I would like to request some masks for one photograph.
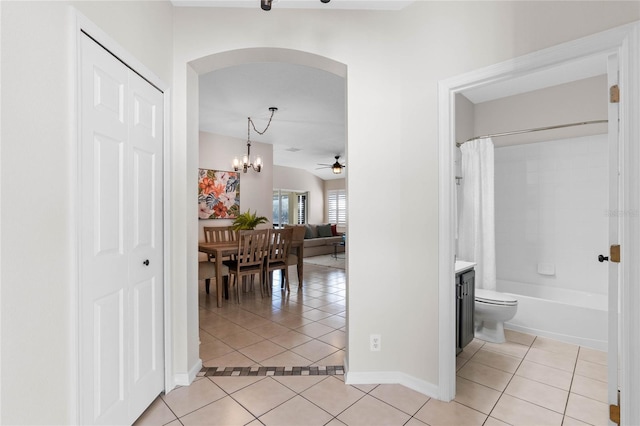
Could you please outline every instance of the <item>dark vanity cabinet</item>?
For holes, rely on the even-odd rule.
[[[456,296],[456,354],[459,354],[465,346],[473,340],[474,336],[474,313],[475,291],[475,271],[472,269],[456,274],[455,284],[456,288],[455,294]]]

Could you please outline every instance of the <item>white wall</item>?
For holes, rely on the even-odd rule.
[[[197,74],[188,63],[215,53],[252,47],[276,47],[316,53],[346,65],[348,72],[349,234],[348,356],[350,376],[365,378],[394,371],[420,389],[433,389],[438,377],[438,213],[437,82],[442,79],[639,19],[639,2],[418,2],[400,12],[279,10],[173,8],[169,2],[75,2],[72,3],[156,74],[172,84],[171,213],[173,369],[185,375],[198,359],[197,268],[196,174],[198,165]],[[70,36],[74,26],[67,2],[0,2],[1,16],[2,153],[0,167],[2,222],[0,226],[1,348],[2,407],[1,424],[69,424],[75,416],[73,333],[71,327],[75,282],[74,223],[75,117],[73,92],[75,51]],[[382,334],[382,352],[369,352],[368,343],[370,332]],[[384,264],[371,268],[371,260],[381,258],[380,247],[388,247]],[[381,209],[382,201],[391,199],[403,209]],[[418,221],[402,221],[405,212],[420,216]],[[387,164],[408,165],[390,171]]]
[[[273,185],[273,189],[278,189],[291,190],[299,192],[309,191],[307,223],[315,224],[323,222],[324,194],[323,187],[324,181],[316,176],[304,170],[288,167],[274,166]]]
[[[608,91],[606,74],[535,91],[481,103],[474,105],[474,136],[572,123],[607,119]],[[593,124],[539,132],[535,132],[494,138],[494,146],[502,146],[606,133],[607,124]]]
[[[475,128],[475,105],[464,96],[461,94],[456,94],[455,101],[455,114],[456,118],[455,129],[455,139],[459,144],[475,136],[474,130]]]
[[[2,209],[0,270],[1,288],[1,365],[2,395],[0,424],[69,424],[74,422],[76,396],[75,331],[72,327],[76,310],[75,220],[76,120],[74,107],[75,93],[76,50],[72,40],[75,22],[69,2],[21,2],[1,1],[2,126],[1,201]],[[172,78],[172,10],[169,2],[79,2],[74,5],[111,35],[144,65],[169,84]]]
[[[252,141],[251,151],[253,155],[260,155],[265,165],[259,174],[251,169],[246,173],[240,172],[240,211],[244,212],[248,210],[255,212],[260,216],[265,216],[271,220],[272,204],[272,194],[274,171],[273,164],[273,145]],[[205,132],[200,132],[199,147],[199,168],[233,171],[232,162],[235,157],[242,159],[242,155],[246,153],[246,140],[213,134]],[[197,221],[199,230],[198,234],[200,240],[204,240],[203,226],[230,226],[234,220],[228,219],[216,219],[198,220],[197,216],[193,219]]]
[[[456,142],[461,143],[475,136],[474,132],[475,122],[475,105],[461,94],[456,94],[455,103],[455,115],[456,119],[455,126],[455,138]],[[464,183],[464,179],[456,179],[456,191],[455,195],[456,208],[454,213],[457,217],[457,221],[456,225],[460,223],[461,211],[463,207],[462,186]],[[462,177],[462,153],[460,148],[454,149],[454,172],[456,177]],[[458,245],[458,235],[456,231],[455,237],[455,245],[456,257],[459,252]]]
[[[177,9],[175,18],[174,85],[178,105],[192,102],[185,66],[206,57],[206,64],[216,63],[216,55],[231,50],[264,47],[290,49],[321,55],[346,65],[348,95],[349,208],[348,380],[367,381],[389,376],[410,381],[415,388],[434,393],[438,378],[438,213],[437,82],[442,79],[638,19],[640,5],[631,3],[587,2],[417,2],[400,12],[273,10],[268,15],[259,10]],[[175,123],[175,140],[185,143],[178,149],[187,153],[191,150],[186,122],[178,117]],[[370,333],[382,334],[382,352],[370,352],[368,342]],[[394,248],[384,252],[384,264],[371,268],[371,260],[380,258],[380,247]],[[421,220],[401,220],[408,212]],[[413,333],[403,332],[409,323]],[[383,227],[386,232],[371,232]],[[389,163],[401,166],[389,169]]]
[[[608,150],[607,134],[497,148],[495,152],[496,255],[497,261],[497,278],[501,279],[602,294],[607,294],[608,272],[607,264],[596,261],[598,255],[606,251],[608,244]],[[538,264],[552,265],[555,272],[552,276],[538,273]]]

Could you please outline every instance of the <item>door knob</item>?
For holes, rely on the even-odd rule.
[[[146,266],[148,266],[150,262],[149,261],[147,258],[144,262],[143,260],[143,264]]]
[[[610,260],[608,256],[599,255],[598,257],[598,261],[602,263],[602,262]]]

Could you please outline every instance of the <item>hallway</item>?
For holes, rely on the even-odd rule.
[[[209,296],[200,288],[201,351],[204,367],[191,386],[178,388],[157,398],[135,425],[276,425],[409,425],[476,425],[492,426],[524,424],[549,425],[606,425],[608,410],[606,402],[606,353],[508,330],[505,344],[493,344],[474,339],[457,358],[457,396],[453,402],[443,403],[400,385],[392,384],[368,385],[344,385],[344,376],[341,370],[345,348],[345,270],[305,264],[305,287],[300,293],[294,280],[290,296],[283,296],[277,290],[271,298],[261,298],[259,291],[244,294],[241,305],[226,300],[222,309],[215,308],[214,292]],[[236,367],[220,374],[218,366]],[[273,288],[280,288],[277,280]],[[288,366],[281,369],[268,367]]]

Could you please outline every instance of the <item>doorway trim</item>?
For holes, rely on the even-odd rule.
[[[634,361],[640,358],[640,311],[634,308],[640,301],[640,265],[632,260],[640,258],[640,142],[640,124],[629,117],[638,117],[640,111],[640,22],[627,25],[565,43],[448,79],[439,82],[439,307],[439,399],[450,402],[455,396],[456,371],[455,367],[454,250],[453,195],[455,191],[455,184],[453,163],[455,144],[455,95],[469,89],[522,76],[537,71],[589,56],[607,53],[618,53],[620,60],[620,135],[619,139],[622,162],[622,176],[620,188],[621,212],[620,210],[622,252],[620,292],[622,301],[620,308],[621,364],[621,417],[625,424],[640,424],[640,407],[632,402],[640,400],[640,366]]]
[[[83,31],[144,79],[163,93],[163,100],[163,238],[164,277],[163,288],[164,366],[164,389],[166,394],[176,386],[173,373],[171,307],[171,259],[170,218],[171,194],[170,188],[171,117],[171,105],[172,99],[170,86],[138,60],[110,36],[77,9],[70,8],[75,27],[69,38],[70,48],[74,54],[70,56],[73,63],[69,65],[70,73],[73,104],[73,115],[76,119],[70,130],[72,142],[71,153],[77,167],[70,171],[70,178],[73,182],[72,213],[75,229],[74,254],[71,267],[74,272],[71,294],[71,305],[76,307],[70,313],[72,356],[71,363],[77,367],[71,370],[73,375],[71,394],[72,405],[70,409],[75,424],[81,421],[81,389],[79,363],[80,352],[80,290],[80,242],[79,213],[81,208],[80,185],[79,181],[81,162],[80,156],[81,112],[81,86],[80,81],[81,47],[80,41]]]

